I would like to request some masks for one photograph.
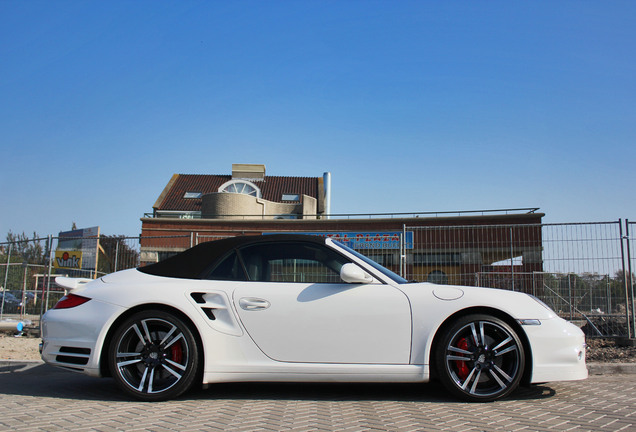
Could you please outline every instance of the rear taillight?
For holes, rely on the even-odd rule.
[[[54,309],[63,309],[76,307],[89,301],[91,299],[73,294],[68,294],[61,298],[53,308]]]

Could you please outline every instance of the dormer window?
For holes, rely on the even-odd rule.
[[[299,202],[300,200],[300,196],[301,195],[297,194],[286,193],[282,195],[282,201],[288,201]]]
[[[261,192],[259,188],[254,184],[246,180],[232,180],[227,182],[220,187],[218,191],[224,193],[234,193],[243,194],[260,198],[261,196]]]

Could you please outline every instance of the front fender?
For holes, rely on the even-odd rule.
[[[443,286],[426,283],[406,285],[404,289],[411,301],[413,314],[413,339],[411,355],[411,364],[429,365],[434,338],[442,326],[449,318],[457,314],[476,312],[490,313],[508,321],[516,321],[522,319],[544,320],[553,319],[556,315],[531,297],[522,293],[495,289],[458,286]]]

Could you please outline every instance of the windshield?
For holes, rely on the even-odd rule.
[[[398,275],[369,258],[363,255],[351,248],[338,241],[332,239],[333,244],[338,247],[354,255],[358,258],[371,266],[378,271],[392,280],[397,283],[402,284],[408,283],[408,281],[402,277]]]

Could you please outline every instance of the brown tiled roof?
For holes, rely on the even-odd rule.
[[[204,195],[209,193],[218,192],[219,187],[232,179],[231,175],[209,175],[175,174],[166,187],[155,204],[154,209],[161,210],[201,211],[201,199],[184,198],[185,192],[200,192]],[[274,202],[282,202],[282,194],[304,194],[319,199],[319,177],[300,177],[266,176],[264,180],[252,181],[261,191],[263,199]]]

